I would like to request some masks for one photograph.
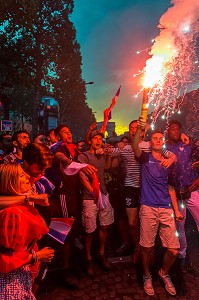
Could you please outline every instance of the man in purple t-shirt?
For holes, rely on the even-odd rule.
[[[184,143],[181,139],[181,123],[176,120],[171,120],[168,125],[168,139],[166,144],[166,148],[176,154],[177,158],[177,161],[173,170],[172,175],[173,186],[174,186],[177,196],[179,209],[184,218],[182,223],[177,223],[177,228],[179,235],[180,247],[178,257],[179,257],[180,267],[183,272],[186,272],[187,268],[186,254],[187,246],[186,236],[185,232],[186,210],[187,209],[189,210],[196,224],[199,233],[199,177],[196,171],[192,166],[194,159],[199,160],[199,147],[194,139],[188,143]]]
[[[141,205],[140,212],[140,240],[142,261],[144,274],[143,276],[145,292],[150,296],[154,296],[154,289],[152,283],[152,279],[149,268],[150,262],[150,253],[155,244],[155,240],[158,230],[163,246],[167,248],[164,256],[162,268],[159,271],[159,275],[165,286],[165,288],[170,295],[176,295],[176,291],[174,286],[168,273],[171,267],[175,261],[178,254],[179,241],[176,235],[176,227],[174,217],[179,221],[182,221],[182,216],[179,212],[174,188],[168,184],[169,169],[164,167],[162,163],[163,162],[162,149],[164,137],[160,131],[155,131],[152,133],[150,142],[152,153],[147,153],[141,150],[139,143],[140,135],[146,124],[140,116],[137,130],[133,141],[132,145],[136,158],[141,164],[141,194],[140,201]]]

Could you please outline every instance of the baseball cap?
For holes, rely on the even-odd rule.
[[[104,138],[104,134],[98,130],[93,130],[90,134],[89,140],[90,138],[90,140],[97,135],[99,135],[103,138]]]

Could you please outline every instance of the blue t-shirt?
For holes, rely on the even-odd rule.
[[[177,161],[174,167],[173,171],[171,175],[173,184],[176,190],[181,190],[181,189],[189,187],[197,177],[196,171],[192,168],[193,158],[192,160],[193,151],[198,152],[199,154],[199,151],[195,145],[195,149],[193,144],[187,144],[187,145],[180,141],[181,142],[179,142],[175,144],[166,143],[166,148],[177,156]]]
[[[140,203],[143,205],[162,208],[171,208],[171,198],[168,189],[168,177],[170,170],[160,165],[160,161],[154,158],[151,153],[147,153],[142,151],[141,155],[138,159],[136,156],[137,161],[141,164],[141,190]]]

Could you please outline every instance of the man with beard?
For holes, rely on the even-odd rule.
[[[74,220],[72,227],[68,235],[62,248],[63,275],[64,281],[67,287],[74,288],[78,288],[78,282],[75,267],[71,265],[72,257],[72,247],[75,241],[79,236],[81,229],[81,212],[82,208],[81,203],[80,186],[79,175],[77,171],[75,175],[67,175],[67,169],[75,163],[79,154],[77,147],[72,140],[72,134],[70,130],[67,125],[63,124],[58,126],[55,130],[55,136],[58,137],[59,141],[56,146],[53,150],[54,154],[54,163],[53,168],[54,178],[47,176],[52,182],[55,186],[54,200],[52,204],[52,213],[54,217],[61,217],[73,218]],[[81,170],[87,174],[91,174],[97,170],[93,166],[87,165]]]
[[[15,151],[7,155],[3,158],[3,163],[12,162],[22,162],[22,154],[25,147],[30,143],[30,139],[29,134],[26,130],[21,130],[15,132],[12,137],[12,143],[15,149]]]
[[[104,172],[106,165],[106,157],[102,154],[97,154],[98,150],[102,148],[102,139],[104,135],[100,132],[96,130],[91,132],[89,140],[90,149],[87,151],[79,155],[78,160],[79,162],[93,165],[97,170],[97,176],[99,183],[97,188],[99,188],[99,196],[97,200],[92,182],[93,178],[86,177],[82,172],[80,173],[81,179],[83,186],[83,200],[82,219],[82,223],[84,228],[85,234],[85,245],[86,249],[87,269],[87,273],[90,277],[94,275],[92,259],[91,254],[91,247],[93,234],[97,227],[97,217],[98,215],[100,224],[99,231],[99,251],[96,257],[100,264],[102,268],[106,271],[110,269],[110,265],[104,254],[107,235],[109,226],[114,222],[114,214],[113,209],[110,203],[104,180]]]

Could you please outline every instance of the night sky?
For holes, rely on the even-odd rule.
[[[103,110],[109,106],[111,101],[119,86],[122,85],[120,96],[117,103],[112,112],[112,121],[116,122],[116,132],[121,133],[128,129],[128,123],[139,116],[142,96],[135,98],[134,96],[140,89],[141,78],[132,76],[145,66],[146,61],[149,57],[146,50],[137,56],[137,51],[152,47],[151,40],[159,34],[157,27],[161,15],[167,10],[170,5],[170,0],[74,0],[75,7],[71,19],[77,31],[77,39],[80,45],[83,65],[83,79],[87,82],[94,81],[94,85],[87,85],[87,93],[88,103],[94,112],[98,121],[103,120]]]

